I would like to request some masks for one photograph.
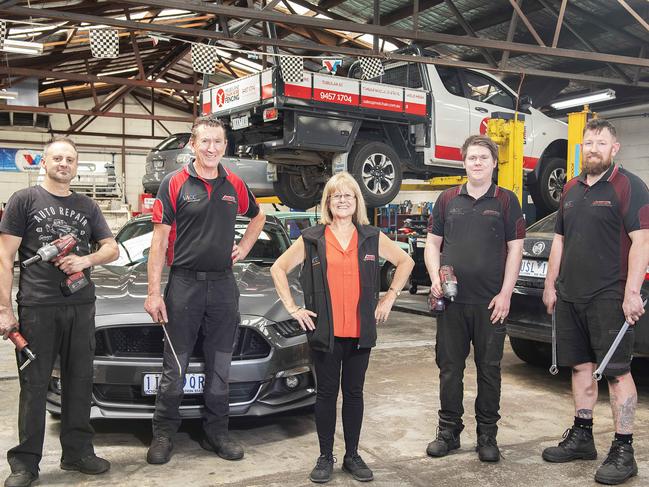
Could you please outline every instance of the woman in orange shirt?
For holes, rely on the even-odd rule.
[[[346,450],[342,468],[357,480],[368,481],[373,479],[373,474],[357,452],[363,413],[363,387],[371,349],[376,343],[376,324],[386,320],[414,265],[413,260],[391,240],[376,228],[368,225],[365,203],[358,184],[348,172],[342,172],[332,177],[325,186],[321,202],[322,224],[304,230],[301,237],[272,265],[271,272],[279,296],[287,310],[307,333],[317,376],[316,425],[320,446],[320,456],[309,477],[313,482],[322,483],[330,481],[334,463],[333,450],[336,416],[336,402],[342,379],[343,402],[342,415]],[[300,278],[306,307],[297,306],[291,294],[286,275],[298,265],[303,265]],[[380,277],[379,257],[386,259],[397,267],[390,290],[379,300]]]

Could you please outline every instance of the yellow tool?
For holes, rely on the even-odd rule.
[[[496,112],[491,114],[487,127],[487,134],[498,146],[498,185],[514,192],[522,206],[522,200],[524,141],[524,115],[517,113]]]

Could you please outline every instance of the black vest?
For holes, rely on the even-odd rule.
[[[325,229],[323,224],[305,229],[302,233],[305,249],[305,259],[300,275],[300,280],[303,290],[306,308],[319,315],[314,320],[316,324],[315,330],[307,333],[310,346],[315,350],[332,353],[334,343],[332,303],[327,280],[327,271]],[[379,252],[379,229],[365,225],[356,225],[358,236],[358,256],[361,288],[359,302],[360,326],[359,348],[370,348],[376,345],[376,322],[374,313],[378,302],[380,285]]]

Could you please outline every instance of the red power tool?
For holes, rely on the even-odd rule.
[[[457,296],[458,292],[458,283],[456,275],[455,277],[453,266],[447,265],[443,265],[439,270],[439,272],[442,290],[445,298],[453,302]]]
[[[26,268],[40,261],[56,263],[71,252],[79,241],[70,233],[50,243],[44,245],[37,251],[35,256],[22,262],[20,267]],[[89,282],[84,273],[81,271],[67,276],[60,284],[62,291],[65,296],[69,296],[87,286]]]
[[[33,361],[36,359],[36,355],[28,348],[28,343],[25,339],[17,330],[13,330],[8,334],[8,338],[13,342],[15,346],[17,351],[24,354],[27,358],[25,362],[18,368],[22,370]]]

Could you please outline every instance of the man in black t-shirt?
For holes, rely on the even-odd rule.
[[[437,319],[436,362],[440,370],[440,396],[439,425],[436,439],[428,445],[427,454],[433,457],[441,457],[460,447],[460,434],[463,429],[463,378],[466,358],[473,342],[478,381],[478,392],[475,405],[478,438],[477,451],[481,461],[496,462],[501,458],[496,439],[499,411],[501,375],[500,368],[505,336],[505,320],[509,311],[511,297],[520,267],[525,226],[519,202],[514,193],[493,184],[492,179],[497,162],[498,148],[489,137],[476,135],[468,138],[461,149],[468,180],[466,184],[447,190],[441,194],[435,204],[429,222],[425,253],[425,262],[431,278],[431,293],[436,299],[442,296],[439,271],[441,265],[452,265],[458,281],[458,294],[453,302],[446,302],[446,309]]]
[[[68,297],[63,294],[60,285],[67,275],[83,271],[90,280],[90,267],[114,261],[118,255],[118,248],[110,230],[96,203],[87,197],[70,191],[70,181],[77,175],[78,154],[74,143],[67,138],[55,138],[44,147],[42,166],[46,172],[42,185],[19,190],[9,199],[0,224],[0,333],[6,338],[10,330],[19,329],[38,359],[19,372],[20,385],[19,416],[19,445],[8,451],[7,456],[12,472],[5,482],[5,487],[29,486],[38,479],[45,429],[46,398],[54,361],[60,355],[62,400],[60,441],[62,446],[61,468],[89,474],[99,474],[108,470],[111,463],[95,455],[92,440],[94,432],[90,424],[90,410],[93,379],[95,294],[93,282]],[[21,271],[17,297],[19,321],[15,318],[11,304],[14,258],[17,251],[21,261],[33,257],[39,248],[67,234],[73,234],[79,242],[73,251],[55,265],[40,262]],[[94,254],[91,250],[94,242],[100,245]],[[24,360],[17,354],[18,366]]]
[[[244,456],[243,448],[228,435],[229,399],[229,377],[234,339],[239,319],[239,290],[231,265],[247,255],[263,229],[265,216],[258,206],[252,193],[242,180],[219,163],[226,150],[227,140],[224,125],[217,118],[199,117],[193,124],[190,145],[196,157],[195,161],[166,176],[162,182],[153,209],[154,232],[148,262],[148,294],[144,307],[153,320],[164,325],[166,337],[163,355],[163,372],[157,395],[153,424],[153,438],[146,457],[149,464],[165,464],[171,459],[173,448],[173,438],[181,423],[179,409],[183,396],[185,375],[197,340],[201,334],[205,368],[203,426],[204,434],[200,445],[225,459],[238,460]],[[240,241],[235,244],[235,224],[237,215],[248,216],[250,221]],[[160,291],[162,270],[166,260],[170,269],[169,278],[163,296]]]
[[[612,162],[620,147],[614,126],[606,120],[594,119],[584,129],[582,173],[565,184],[559,207],[543,297],[548,313],[555,313],[557,328],[557,350],[558,364],[572,367],[572,387],[575,410],[574,423],[558,446],[546,448],[542,457],[549,462],[566,462],[577,459],[595,459],[597,455],[593,438],[593,409],[597,400],[598,387],[592,376],[625,321],[633,326],[645,312],[640,291],[649,261],[649,191],[641,179]],[[638,473],[632,443],[633,424],[637,402],[637,392],[630,370],[634,341],[634,331],[631,325],[603,373],[607,379],[616,432],[608,456],[595,475],[595,481],[607,484],[619,484]]]

